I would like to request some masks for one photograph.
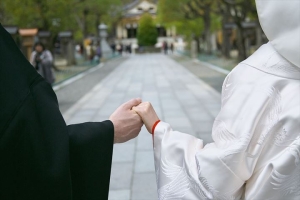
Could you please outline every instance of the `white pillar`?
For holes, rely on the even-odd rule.
[[[123,27],[119,24],[117,27],[117,38],[120,39],[123,37],[122,28]]]
[[[170,36],[172,33],[170,29],[171,28],[167,28],[166,33],[167,33],[167,37],[171,37]]]
[[[211,46],[212,44],[211,48],[213,48],[210,50],[215,51],[217,50],[217,37],[216,32],[213,32],[211,35]]]
[[[192,40],[191,45],[191,56],[193,59],[197,58],[197,42],[194,40]]]
[[[175,36],[176,36],[176,27],[174,26],[172,26],[172,35]]]
[[[122,28],[123,32],[123,38],[128,38],[127,31],[128,30],[124,27]]]

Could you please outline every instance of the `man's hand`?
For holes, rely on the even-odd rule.
[[[141,103],[141,99],[133,99],[129,101],[120,106],[110,117],[109,120],[111,120],[114,125],[114,143],[122,143],[134,138],[138,135],[141,130],[141,128],[143,125],[142,121],[140,117],[137,113],[132,110],[132,107],[139,105]]]
[[[159,120],[159,119],[156,113],[151,104],[152,103],[147,102],[143,102],[137,106],[132,108],[137,114],[139,114],[143,121],[149,133],[151,133],[152,129],[153,126],[155,122]]]

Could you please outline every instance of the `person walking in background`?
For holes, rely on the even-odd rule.
[[[101,46],[100,47],[100,42],[98,42],[97,45],[96,52],[96,56],[95,54],[97,62],[100,63],[102,55]]]
[[[113,50],[113,55],[115,55],[116,49],[116,45],[117,44],[113,43],[111,45],[112,52]]]
[[[53,70],[53,57],[50,51],[46,49],[42,42],[37,42],[34,47],[34,50],[31,55],[30,62],[35,68],[38,72],[38,73],[42,75],[48,83],[53,84],[55,80],[55,78]]]
[[[89,43],[88,41],[85,48],[86,50],[86,56],[88,61],[91,61],[92,59],[92,48],[90,42],[91,44],[90,40]]]
[[[170,47],[171,52],[173,55],[174,48],[174,44],[172,43],[171,42]]]
[[[129,54],[131,54],[131,44],[130,42],[127,46],[126,44],[126,52]]]
[[[116,48],[119,53],[119,55],[122,55],[123,49],[123,45],[121,44],[117,44]]]
[[[163,49],[165,54],[168,54],[168,44],[165,40],[163,43]]]

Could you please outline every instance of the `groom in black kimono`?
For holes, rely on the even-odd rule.
[[[113,145],[115,143],[124,142],[137,136],[143,123],[139,117],[131,108],[139,104],[142,100],[134,99],[122,105],[111,115],[110,120],[102,122],[86,123],[67,126],[59,110],[56,96],[51,87],[36,71],[21,53],[11,37],[0,24],[0,200],[7,200],[49,200],[72,200],[107,199],[108,195]]]

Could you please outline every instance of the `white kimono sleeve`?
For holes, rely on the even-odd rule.
[[[158,195],[160,200],[169,199],[240,199],[244,193],[244,184],[251,176],[263,145],[250,145],[250,143],[256,144],[262,131],[257,129],[258,118],[262,122],[269,118],[262,118],[264,110],[262,107],[265,103],[268,95],[258,93],[254,91],[252,84],[249,88],[249,83],[243,80],[238,88],[233,84],[241,72],[238,72],[237,76],[228,75],[223,85],[222,100],[222,108],[214,123],[212,135],[214,143],[208,144],[204,147],[202,140],[187,134],[173,131],[169,124],[160,121],[156,127],[154,133],[154,153],[157,178]],[[256,98],[258,94],[261,98]]]
[[[215,144],[209,144],[203,147],[203,141],[190,135],[171,130],[170,124],[160,122],[156,127],[154,134],[154,149],[155,165],[157,177],[158,196],[160,200],[165,199],[231,199],[240,198],[242,191],[242,187],[245,181],[236,175],[235,172],[229,169],[221,158],[224,156],[224,150],[216,147]]]

